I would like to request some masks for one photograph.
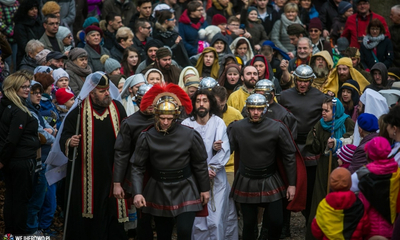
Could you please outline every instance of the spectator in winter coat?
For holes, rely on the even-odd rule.
[[[393,47],[392,43],[389,38],[385,36],[386,31],[383,24],[377,19],[372,19],[368,25],[366,33],[368,34],[363,38],[363,43],[362,41],[360,49],[361,57],[361,62],[365,69],[371,69],[374,64],[380,62],[385,64],[386,68],[390,67],[394,58],[393,51]]]
[[[347,169],[339,167],[330,173],[329,185],[332,192],[330,193],[319,203],[316,215],[312,223],[312,233],[315,238],[320,240],[337,239],[342,239],[361,240],[369,234],[369,220],[363,204],[360,200],[349,188],[352,186],[351,175]],[[357,222],[349,222],[353,220]]]
[[[18,45],[17,63],[21,62],[25,53],[25,48],[29,40],[34,39],[40,39],[44,32],[44,28],[42,24],[41,16],[38,12],[39,4],[38,0],[34,0],[30,1],[23,1],[15,14],[14,19],[15,23],[14,32],[14,38]]]
[[[346,169],[350,166],[354,152],[356,149],[358,147],[352,144],[347,144],[338,149],[336,152],[338,164],[339,167],[346,168]]]
[[[330,32],[332,28],[333,21],[338,15],[339,17],[338,10],[338,4],[343,0],[327,0],[322,6],[319,12],[320,13],[319,18],[321,19],[323,30],[323,36],[325,37],[329,36]]]
[[[383,25],[385,29],[385,35],[390,38],[390,35],[386,21],[383,17],[375,13],[370,10],[370,5],[369,0],[359,0],[356,5],[357,9],[357,13],[353,14],[347,20],[341,37],[346,37],[350,43],[350,47],[360,48],[360,45],[363,41],[363,39],[366,34],[367,27],[372,19],[378,19]]]
[[[295,50],[295,46],[294,45],[290,43],[289,37],[287,33],[287,27],[292,24],[297,23],[302,24],[298,16],[298,6],[292,3],[290,3],[284,6],[284,14],[282,14],[281,19],[275,22],[271,35],[271,39],[275,44],[276,46],[286,52],[286,53],[291,52]]]
[[[391,155],[391,146],[387,139],[380,137],[375,137],[365,145],[365,151],[368,156],[369,164],[359,169],[356,174],[352,175],[353,185],[352,190],[356,191],[359,190],[359,199],[363,202],[371,224],[370,233],[365,239],[369,239],[373,236],[380,236],[389,239],[391,239],[393,227],[398,210],[397,206],[400,177],[400,170],[397,163]],[[359,188],[354,190],[353,187]]]
[[[112,57],[118,61],[121,62],[123,58],[123,53],[126,48],[132,46],[133,44],[133,40],[134,36],[132,31],[127,27],[122,27],[120,28],[119,28],[116,34],[116,42],[113,47],[112,47],[110,52]]]
[[[207,23],[202,15],[204,10],[202,4],[196,1],[188,2],[188,7],[182,14],[179,20],[179,35],[181,36],[189,57],[190,57],[198,53],[198,42],[199,38],[197,33],[199,29],[207,27]]]
[[[85,29],[86,39],[86,43],[87,43],[84,48],[86,50],[88,59],[88,64],[92,70],[93,72],[100,71],[104,71],[104,66],[100,61],[101,56],[105,54],[110,55],[109,51],[101,46],[100,43],[102,39],[103,35],[102,31],[99,27],[95,26],[91,25],[93,26],[90,26]]]
[[[346,1],[343,1],[339,3],[338,8],[338,17],[336,17],[333,21],[332,28],[330,33],[330,37],[333,41],[333,44],[336,45],[337,43],[337,39],[341,36],[347,20],[347,18],[353,14],[353,9],[352,4]]]
[[[24,57],[19,66],[19,70],[29,70],[32,74],[34,70],[37,66],[37,65],[35,57],[38,53],[44,49],[44,46],[40,41],[36,40],[33,39],[28,42],[25,49],[26,55],[24,55]]]
[[[377,130],[379,130],[378,120],[376,116],[372,114],[368,113],[363,113],[357,118],[358,126],[358,130],[362,139],[355,151],[350,165],[348,169],[352,174],[360,168],[365,165],[369,163],[366,153],[365,148],[366,144],[374,138],[378,136]]]

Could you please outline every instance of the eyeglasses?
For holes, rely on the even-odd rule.
[[[142,28],[150,30],[152,27],[151,26],[149,27],[142,27]]]
[[[28,86],[21,86],[20,88],[24,90],[28,90],[32,87]]]
[[[316,29],[312,30],[314,29],[309,30],[310,33],[317,33],[321,30]]]
[[[166,19],[169,21],[175,21],[175,18],[170,18],[172,19]]]
[[[30,91],[31,95],[41,96],[43,94],[40,92],[35,92],[31,91],[31,93]]]
[[[371,26],[370,31],[380,31],[380,28],[378,27],[372,27]]]

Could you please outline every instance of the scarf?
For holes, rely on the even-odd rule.
[[[295,64],[297,68],[298,66],[303,64],[310,65],[311,55],[311,54],[304,60],[303,60],[297,57],[295,61]]]
[[[346,133],[346,128],[344,124],[345,120],[350,117],[350,116],[344,113],[344,108],[341,102],[336,98],[335,99],[337,100],[336,105],[335,121],[334,132],[334,138],[338,139],[342,138],[343,134]],[[325,122],[322,117],[320,120],[323,129],[330,132],[332,128],[332,120],[328,122]]]
[[[91,75],[92,71],[89,65],[86,66],[86,68],[82,68],[78,66],[72,61],[68,61],[67,63],[66,61],[65,68],[66,70],[70,70],[76,74],[81,77],[87,77],[90,73]]]
[[[7,6],[11,6],[17,1],[15,0],[0,0],[0,4],[1,3]]]
[[[99,54],[101,55],[101,46],[99,45],[93,45],[89,43],[86,43]]]
[[[366,48],[368,49],[372,49],[376,47],[379,43],[385,39],[385,38],[384,34],[380,34],[380,35],[376,37],[372,37],[371,35],[367,34],[363,39],[363,43]]]
[[[287,29],[288,26],[293,24],[296,23],[303,25],[302,24],[302,23],[299,18],[300,17],[296,17],[294,21],[292,21],[288,20],[286,16],[284,15],[286,14],[282,14],[281,17],[281,24],[283,24],[283,29]]]

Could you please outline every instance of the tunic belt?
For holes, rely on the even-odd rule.
[[[276,163],[274,163],[266,167],[262,168],[258,168],[256,169],[245,166],[242,162],[240,162],[239,167],[239,171],[242,176],[253,179],[259,179],[266,178],[270,177],[275,174],[277,167]]]
[[[192,173],[190,165],[188,165],[181,169],[167,170],[159,170],[153,167],[151,171],[152,171],[152,179],[153,177],[156,181],[167,182],[176,182],[181,181],[188,178],[192,175]]]

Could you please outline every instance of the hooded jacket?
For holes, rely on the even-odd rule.
[[[379,91],[383,89],[390,89],[394,81],[392,80],[388,80],[388,72],[386,67],[383,63],[379,62],[372,67],[370,73],[372,77],[373,80],[371,84],[366,87],[366,88],[370,88],[376,91]],[[382,82],[379,86],[376,82],[374,78],[373,73],[374,70],[376,70],[380,71],[382,78]]]
[[[192,23],[188,15],[187,10],[185,10],[182,14],[179,20],[179,34],[181,37],[188,54],[189,57],[197,54],[198,52],[198,40],[199,42],[198,30],[202,29],[208,26],[208,24],[204,19],[204,17],[201,17],[200,21],[196,24]]]
[[[334,65],[332,58],[328,51],[324,50],[315,54],[311,57],[310,64],[310,66],[315,66],[312,64],[314,64],[317,57],[323,57],[325,60],[327,64],[327,66],[329,70],[328,74],[325,77],[321,78],[315,78],[312,83],[312,87],[314,87],[323,92],[324,88],[324,87],[327,82],[328,77],[331,70]]]
[[[231,43],[229,47],[231,51],[234,55],[238,55],[235,53],[235,49],[238,41],[242,39],[244,39],[247,43],[249,47],[247,52],[246,55],[246,61],[244,61],[244,66],[246,62],[251,61],[251,60],[254,56],[254,54],[250,43],[248,39],[244,37],[238,37]]]

